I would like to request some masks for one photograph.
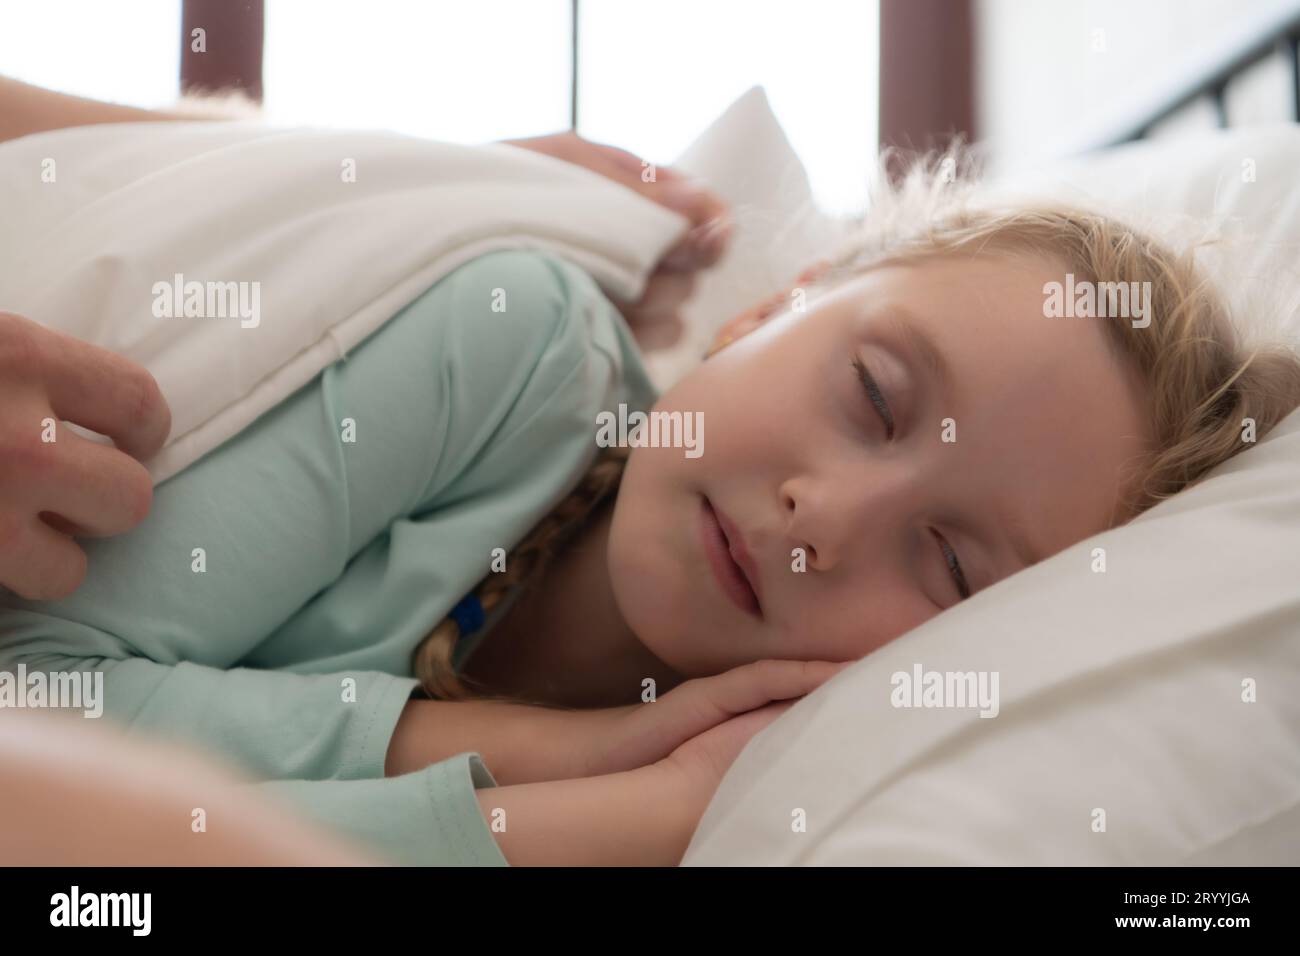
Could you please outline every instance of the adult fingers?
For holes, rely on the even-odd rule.
[[[137,458],[146,459],[161,448],[171,427],[170,411],[152,375],[138,364],[107,350],[12,314],[0,314],[0,367],[15,357],[22,361],[24,374],[35,374],[45,387],[54,414],[112,438],[120,448]]]
[[[633,309],[624,309],[624,313],[636,341],[641,349],[646,352],[670,348],[680,342],[685,330],[684,322],[677,314],[641,316]]]
[[[645,196],[687,217],[693,223],[688,232],[667,251],[660,264],[663,269],[692,271],[710,267],[721,259],[732,239],[733,225],[729,208],[718,196],[692,180],[673,178],[663,183],[651,184]],[[664,175],[673,176],[672,170],[665,170]]]
[[[652,275],[644,288],[642,297],[634,303],[620,303],[619,308],[630,326],[639,345],[648,351],[670,347],[680,340],[686,329],[678,309],[694,290],[695,281],[692,273],[666,272],[661,270]]]
[[[4,540],[0,552],[0,583],[26,600],[52,600],[70,595],[84,580],[87,564],[86,554],[71,538],[55,530],[34,515],[20,517],[12,514],[0,517],[0,540]]]
[[[621,158],[623,175],[635,181],[628,183],[648,197],[684,216],[697,226],[716,219],[730,220],[728,204],[697,178],[668,167],[658,167],[654,169],[652,181],[646,180],[641,160],[614,147],[605,146],[604,149],[622,155],[615,157],[615,164]]]
[[[122,533],[136,526],[147,516],[152,498],[152,483],[147,469],[137,461],[117,449],[85,439],[66,431],[55,444],[58,448],[52,465],[46,469],[36,498],[37,510],[58,516],[76,528],[77,532],[95,535],[110,535]],[[67,524],[54,524],[61,530],[68,530]]]
[[[695,290],[697,277],[692,273],[666,271],[661,269],[652,274],[646,284],[641,297],[635,304],[636,311],[641,316],[670,315],[676,312]]]
[[[683,271],[693,271],[710,267],[720,260],[732,238],[732,225],[724,218],[718,218],[694,227],[665,254],[659,265],[664,269]]]
[[[713,265],[721,258],[731,238],[732,226],[730,209],[727,203],[698,179],[668,167],[655,168],[653,181],[646,181],[645,172],[649,167],[638,157],[622,149],[604,144],[586,143],[598,150],[606,161],[598,170],[610,178],[623,183],[648,198],[682,215],[690,221],[692,229],[668,251],[661,265],[666,268],[678,270],[695,270]]]

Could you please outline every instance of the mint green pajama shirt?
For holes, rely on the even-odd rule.
[[[417,682],[411,675],[411,653],[433,626],[489,571],[493,548],[510,549],[574,484],[595,455],[596,415],[621,403],[648,410],[655,393],[624,322],[585,271],[542,252],[511,250],[484,255],[451,272],[357,348],[236,437],[157,488],[150,517],[126,536],[83,541],[90,559],[87,579],[73,596],[56,602],[28,603],[0,589],[0,669],[104,671],[105,716],[144,732],[189,742],[228,761],[314,819],[353,837],[394,862],[433,864],[505,864],[473,792],[497,784],[477,753],[463,753],[407,775],[384,779],[385,756],[394,727]],[[504,290],[505,311],[492,310],[497,290]],[[457,664],[473,646],[461,641]]]

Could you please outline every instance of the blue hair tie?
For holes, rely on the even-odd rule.
[[[454,620],[458,627],[462,637],[474,633],[482,627],[485,621],[485,613],[479,598],[471,592],[450,610],[449,616]]]

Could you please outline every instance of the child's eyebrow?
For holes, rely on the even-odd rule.
[[[893,307],[879,322],[875,328],[899,346],[912,366],[926,370],[946,400],[949,395],[951,377],[948,365],[943,355],[933,341],[920,327],[912,313],[900,307]]]

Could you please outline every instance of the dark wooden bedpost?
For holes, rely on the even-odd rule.
[[[879,145],[909,148],[943,147],[955,133],[970,141],[975,138],[973,10],[971,0],[880,0],[880,102]]]
[[[180,70],[180,87],[183,94],[237,91],[260,103],[263,93],[264,0],[183,0]],[[197,29],[203,30],[202,43],[205,49],[201,52],[195,50],[196,40],[193,32]]]

